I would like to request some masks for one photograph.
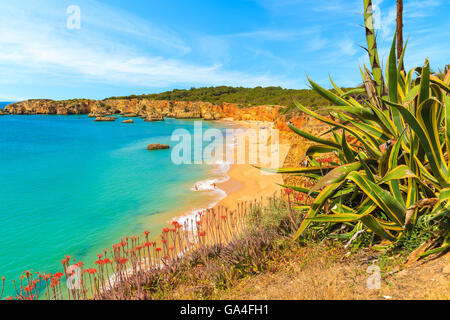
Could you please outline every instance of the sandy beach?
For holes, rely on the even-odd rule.
[[[228,171],[224,171],[220,177],[214,175],[204,180],[199,182],[190,189],[194,192],[204,193],[205,197],[202,201],[197,197],[195,201],[190,200],[186,197],[184,205],[179,211],[175,212],[166,213],[156,220],[154,215],[152,218],[152,225],[158,228],[162,227],[166,224],[170,224],[175,220],[182,224],[186,221],[191,221],[196,220],[197,213],[207,209],[223,207],[233,210],[237,208],[238,203],[245,201],[264,200],[273,195],[281,190],[279,184],[283,183],[282,175],[264,172],[254,167],[254,165],[263,167],[274,168],[274,166],[267,163],[249,163],[250,155],[254,156],[259,160],[257,155],[261,146],[266,147],[268,143],[258,137],[257,141],[252,141],[254,147],[250,149],[250,142],[247,135],[245,152],[246,160],[244,164],[238,163],[237,158],[237,147],[243,140],[246,135],[246,129],[255,129],[257,133],[259,128],[269,128],[273,127],[273,122],[253,121],[235,121],[231,119],[224,119],[219,121],[231,128],[238,129],[242,129],[243,132],[233,135],[235,137],[234,152],[236,157],[234,163],[227,162],[225,167],[229,168]],[[274,150],[278,152],[276,156],[278,159],[278,167],[282,167],[291,146],[283,140]],[[222,162],[219,166],[224,167]]]
[[[228,195],[215,206],[222,206],[234,209],[239,201],[250,201],[257,199],[265,198],[278,192],[281,188],[278,184],[283,183],[282,174],[270,174],[260,170],[249,164],[233,164],[228,172],[230,179],[225,182],[219,184],[216,186],[224,191]],[[254,121],[232,121],[236,125],[252,129],[257,129],[263,127],[271,127],[272,123],[268,122]],[[289,150],[290,144],[280,142],[279,148],[278,159],[279,166],[282,167]],[[262,143],[259,138],[256,146],[260,146]],[[248,154],[250,150],[246,150]],[[265,164],[257,164],[263,166]]]

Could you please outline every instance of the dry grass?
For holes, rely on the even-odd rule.
[[[366,286],[368,261],[375,252],[367,250],[361,250],[357,255],[342,259],[346,252],[341,248],[322,244],[314,246],[301,247],[291,250],[285,250],[281,261],[274,261],[268,265],[267,271],[258,275],[245,278],[229,290],[218,293],[213,299],[292,300],[335,300],[350,299],[354,300],[371,299],[450,299],[450,284],[448,267],[450,260],[450,253],[439,259],[423,262],[412,267],[394,274],[387,274],[382,271],[381,290],[369,290]]]

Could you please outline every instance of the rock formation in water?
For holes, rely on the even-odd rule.
[[[98,117],[93,121],[100,122],[112,122],[116,120],[118,118],[112,117]]]
[[[153,143],[155,144],[149,144],[147,148],[149,150],[159,150],[168,149],[171,147],[168,145],[161,144],[157,143]]]
[[[127,123],[131,124],[135,122],[131,119],[127,119],[129,120],[123,120],[122,123]]]

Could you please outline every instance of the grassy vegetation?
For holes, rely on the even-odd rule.
[[[157,94],[139,95],[135,95],[120,97],[113,97],[111,98],[124,99],[136,98],[139,99],[166,100],[189,101],[197,101],[208,102],[216,104],[220,104],[224,102],[231,103],[235,103],[242,107],[246,107],[260,105],[278,105],[287,106],[289,110],[296,111],[293,101],[297,100],[315,109],[324,106],[330,105],[330,103],[314,90],[304,89],[297,90],[293,89],[284,89],[280,87],[262,87],[250,88],[238,87],[221,86],[217,87],[212,87],[192,88],[188,90],[181,90],[177,89]]]

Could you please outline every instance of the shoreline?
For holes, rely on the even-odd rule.
[[[209,202],[200,208],[176,213],[167,221],[169,224],[175,220],[181,224],[185,221],[196,218],[197,213],[210,209],[216,210],[220,207],[224,207],[230,210],[234,210],[239,202],[249,202],[258,199],[265,199],[279,192],[282,188],[278,185],[283,183],[282,175],[263,172],[249,164],[224,163],[228,168],[224,170],[222,176],[214,175],[196,183],[198,186],[208,181],[216,183],[216,189],[212,188],[199,188],[198,192],[207,190],[223,194],[216,199]],[[223,119],[214,121],[229,125],[230,128],[243,129],[257,129],[261,127],[272,127],[274,123],[254,120],[241,120]],[[290,148],[290,144],[280,142],[279,147],[279,166],[282,167]],[[259,140],[256,144],[258,147],[262,145]],[[248,157],[249,150],[245,150]],[[193,186],[190,190],[195,191]]]
[[[282,174],[270,174],[262,171],[247,163],[245,164],[232,164],[227,174],[230,179],[218,185],[226,193],[226,197],[217,203],[214,208],[221,206],[226,207],[230,209],[234,209],[238,202],[247,201],[251,201],[271,196],[283,189],[277,184],[283,184]],[[232,121],[236,125],[243,126],[252,129],[257,129],[261,127],[272,127],[274,123],[252,120],[244,121]],[[290,144],[280,142],[279,147],[279,166],[282,167],[290,148]],[[259,147],[263,144],[258,140],[257,146]]]

